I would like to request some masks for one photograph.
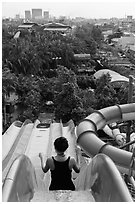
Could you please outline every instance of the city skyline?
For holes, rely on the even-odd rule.
[[[54,0],[49,2],[47,1],[42,2],[42,1],[38,2],[36,1],[30,2],[32,1],[26,2],[22,2],[2,1],[2,17],[9,17],[13,18],[18,14],[22,17],[26,16],[25,15],[25,10],[29,10],[32,11],[32,9],[36,9],[37,8],[42,9],[43,13],[45,11],[49,11],[49,14],[56,17],[63,16],[74,18],[76,17],[93,18],[110,18],[115,17],[120,18],[124,18],[129,15],[132,15],[134,19],[135,17],[135,1],[116,1],[118,0],[112,1],[114,0],[108,1],[103,1],[105,0],[100,1],[96,0],[96,2],[91,0],[89,1],[66,1],[66,2]]]

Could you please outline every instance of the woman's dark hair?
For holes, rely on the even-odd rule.
[[[68,143],[67,139],[64,137],[61,137],[57,138],[54,142],[54,146],[56,150],[60,152],[64,152],[68,147],[69,146]]]

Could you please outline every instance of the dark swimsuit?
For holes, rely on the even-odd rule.
[[[75,190],[75,187],[71,179],[71,174],[72,170],[69,169],[69,163],[70,157],[65,161],[64,162],[60,162],[55,160],[53,156],[52,158],[54,162],[55,167],[54,170],[50,170],[51,172],[51,183],[49,189],[50,190]]]

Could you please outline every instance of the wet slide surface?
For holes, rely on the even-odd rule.
[[[33,202],[95,202],[95,201],[91,193],[89,192],[91,191],[69,191],[62,190],[58,191],[53,191],[47,192],[41,193],[43,192],[37,192],[35,193],[35,197],[30,201]]]

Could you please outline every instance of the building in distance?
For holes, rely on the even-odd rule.
[[[56,32],[54,31],[59,32],[63,32],[67,33],[68,31],[68,34],[71,30],[72,29],[71,26],[62,24],[61,23],[57,23],[51,22],[53,23],[48,23],[43,25],[44,31],[51,31]]]
[[[24,23],[18,26],[19,29],[31,29],[38,26],[38,24],[36,23],[31,22],[27,22],[25,23]]]
[[[31,14],[30,10],[26,10],[25,13],[25,20],[30,20],[31,18]]]
[[[15,20],[19,20],[20,18],[20,14],[16,14],[15,18],[17,19]]]
[[[132,21],[133,20],[133,16],[132,15],[128,15],[127,18],[128,21]]]
[[[42,19],[42,9],[32,9],[32,19]]]
[[[49,20],[49,11],[44,11],[43,14],[44,20]]]

